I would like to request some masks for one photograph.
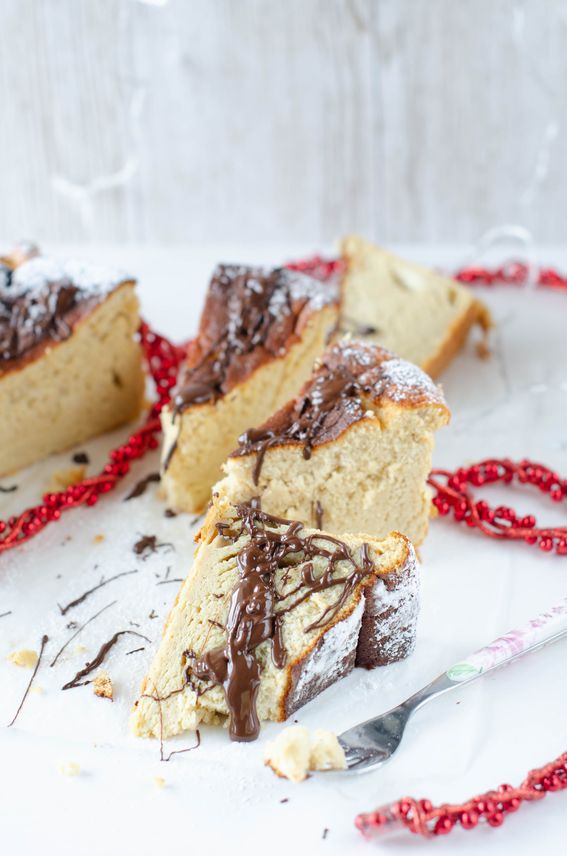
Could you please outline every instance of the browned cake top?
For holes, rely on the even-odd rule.
[[[297,398],[289,402],[258,429],[251,429],[239,438],[239,446],[231,455],[236,457],[258,452],[255,478],[257,482],[264,453],[269,446],[291,444],[303,445],[304,458],[309,458],[313,447],[335,439],[348,427],[364,418],[370,403],[378,404],[387,401],[411,408],[434,405],[447,410],[441,391],[421,369],[373,343],[352,342],[345,340],[334,345],[325,352],[318,367]]]
[[[12,254],[0,259],[0,373],[13,369],[39,355],[49,343],[59,342],[69,337],[78,321],[118,286],[131,280],[120,272],[40,255],[34,247],[20,248]]]
[[[190,345],[186,363],[174,400],[175,411],[179,412],[191,405],[217,400],[248,377],[258,368],[273,359],[285,354],[294,342],[298,340],[310,315],[337,300],[334,289],[303,274],[283,268],[270,269],[223,264],[217,266],[210,283],[197,337]]]

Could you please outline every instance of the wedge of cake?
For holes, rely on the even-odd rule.
[[[22,247],[0,260],[0,475],[14,471],[135,418],[142,407],[144,384],[141,349],[134,336],[139,325],[138,303],[134,292],[135,282],[116,271],[40,255],[35,247]]]
[[[228,723],[230,738],[241,741],[256,739],[262,720],[282,721],[358,665],[368,668],[391,663],[409,655],[414,645],[418,605],[418,584],[414,550],[407,538],[395,532],[382,541],[362,535],[332,536],[324,532],[306,529],[300,524],[263,513],[257,502],[235,506],[215,497],[200,533],[193,565],[165,625],[164,636],[132,714],[131,727],[138,736],[168,737],[203,723]]]
[[[432,506],[426,482],[431,466],[434,431],[449,421],[449,413],[441,391],[423,371],[379,346],[346,339],[330,347],[299,394],[259,427],[246,432],[224,466],[225,476],[213,490],[236,504],[259,495],[264,511],[297,520],[332,533],[362,531],[381,538],[394,529],[403,533],[418,546],[426,535]]]
[[[435,378],[443,371],[463,345],[471,328],[477,324],[486,332],[492,324],[487,308],[456,280],[405,260],[359,237],[353,236],[343,240],[341,246],[345,267],[342,284],[341,330],[351,332],[354,336],[375,341],[406,359],[417,364]]]
[[[284,269],[267,269],[220,264],[213,274],[200,323],[198,335],[191,345],[172,404],[162,415],[164,434],[162,465],[162,487],[169,506],[178,511],[200,512],[209,500],[211,487],[221,475],[221,465],[236,444],[238,436],[251,425],[261,423],[298,390],[311,371],[315,358],[322,352],[330,329],[336,324],[338,312],[336,290],[302,274]]]

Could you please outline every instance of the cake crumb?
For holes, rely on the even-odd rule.
[[[60,773],[65,776],[72,777],[79,775],[80,771],[80,767],[78,763],[72,761],[68,761],[62,763],[59,768]]]
[[[54,471],[51,475],[48,482],[48,492],[55,492],[60,491],[77,484],[84,480],[86,472],[86,465],[81,465]]]
[[[17,666],[25,668],[34,668],[38,660],[38,655],[36,651],[29,649],[21,649],[8,654],[8,660]]]
[[[98,534],[94,536],[93,541],[95,543],[102,543],[105,539],[105,535],[103,534]]]
[[[307,728],[301,726],[290,726],[282,731],[275,740],[267,743],[264,764],[270,767],[279,777],[288,779],[293,782],[297,783],[306,779],[310,771],[320,771],[343,770],[347,768],[344,752],[335,734],[330,731],[317,729],[311,734]]]
[[[36,685],[31,687],[30,692],[36,694],[41,695],[45,692],[43,687]]]
[[[96,696],[113,700],[113,686],[112,681],[107,672],[103,670],[99,670],[93,681],[93,689]]]
[[[155,776],[154,781],[155,785],[160,788],[164,788],[166,784],[166,780],[161,776]]]

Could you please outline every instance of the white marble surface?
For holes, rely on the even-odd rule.
[[[161,764],[157,743],[133,740],[126,731],[127,714],[177,585],[158,585],[169,566],[171,578],[183,576],[190,562],[192,531],[186,518],[166,519],[153,491],[125,506],[120,500],[141,475],[156,469],[156,458],[139,463],[123,487],[93,510],[72,512],[25,547],[0,557],[0,612],[13,611],[0,622],[0,723],[10,720],[30,673],[5,661],[11,650],[38,647],[43,632],[51,637],[37,683],[44,692],[31,694],[15,728],[0,728],[0,822],[3,852],[65,854],[248,853],[395,853],[418,847],[421,853],[438,853],[534,854],[543,844],[559,853],[567,831],[566,794],[553,795],[511,817],[502,830],[459,831],[436,843],[419,842],[403,834],[378,846],[364,842],[352,825],[355,814],[406,794],[442,801],[464,798],[505,781],[519,782],[528,769],[554,758],[567,747],[565,666],[567,645],[562,642],[432,704],[416,716],[397,755],[381,771],[361,777],[329,775],[295,786],[277,779],[261,765],[263,743],[279,726],[266,727],[256,745],[232,745],[223,732],[204,731],[201,749]],[[445,520],[435,520],[423,551],[423,603],[417,651],[410,660],[372,673],[356,672],[298,713],[301,723],[339,729],[393,706],[454,661],[562,599],[567,593],[567,560],[518,545],[497,544]],[[485,295],[497,321],[493,359],[482,363],[468,347],[442,379],[454,415],[451,425],[439,434],[434,463],[451,467],[491,455],[530,456],[567,473],[567,341],[565,334],[567,295],[497,288]],[[118,262],[140,275],[144,315],[159,329],[179,340],[193,331],[208,273],[216,260],[277,261],[311,251],[311,246],[241,247],[173,250],[150,248],[91,248],[81,254]],[[94,697],[89,686],[64,692],[59,690],[116,630],[131,628],[153,639],[142,653],[125,655],[145,642],[123,637],[107,660],[118,696],[113,704]],[[20,490],[0,499],[0,517],[38,497],[51,471],[71,462],[65,454],[16,477]],[[565,521],[565,506],[552,506],[538,496],[518,489],[513,497],[495,489],[489,494],[551,522]],[[71,620],[84,621],[115,598],[118,602],[85,630],[52,670],[48,664],[70,632],[65,626]],[[62,618],[56,604],[68,602],[101,578],[138,567],[138,573],[109,584]],[[176,547],[140,563],[130,551],[138,533],[155,534]],[[446,266],[462,261],[464,248],[413,248],[410,254]],[[87,445],[95,467],[122,432]],[[567,267],[567,254],[548,248],[541,258]],[[64,777],[58,767],[69,760],[81,765],[78,777]],[[171,742],[170,749],[188,746],[192,737]],[[164,789],[155,784],[156,775],[167,780]]]

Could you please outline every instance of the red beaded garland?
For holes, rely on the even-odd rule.
[[[144,425],[129,437],[126,443],[111,452],[107,463],[100,474],[86,479],[64,490],[46,494],[41,505],[29,508],[16,517],[12,516],[6,521],[0,521],[0,553],[27,541],[52,522],[59,519],[62,512],[82,505],[95,506],[100,496],[114,489],[121,479],[129,472],[130,464],[158,446],[156,435],[161,431],[159,416],[162,408],[170,399],[170,390],[175,384],[179,365],[185,350],[176,346],[154,332],[143,321],[139,331],[140,340],[150,373],[155,385],[158,397],[149,410]]]
[[[559,555],[567,555],[567,527],[537,527],[534,515],[518,516],[512,508],[505,506],[492,507],[484,500],[475,501],[468,486],[479,486],[499,482],[510,484],[514,482],[532,486],[549,495],[551,501],[560,502],[567,496],[567,482],[556,473],[543,465],[524,460],[516,463],[508,459],[488,459],[467,467],[462,467],[453,472],[439,469],[433,470],[427,482],[437,491],[433,502],[439,514],[443,516],[453,513],[454,519],[480,531],[488,537],[520,541],[537,546],[544,552],[554,551]]]
[[[417,800],[407,797],[371,812],[358,815],[355,820],[356,826],[366,837],[396,826],[404,827],[413,833],[428,837],[446,834],[459,824],[466,830],[470,830],[483,823],[496,827],[503,825],[508,814],[515,812],[522,803],[542,799],[547,793],[567,789],[567,752],[549,764],[531,771],[523,782],[515,788],[509,784],[500,785],[497,790],[484,793],[460,804],[443,804],[435,807],[429,800]]]

